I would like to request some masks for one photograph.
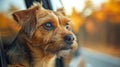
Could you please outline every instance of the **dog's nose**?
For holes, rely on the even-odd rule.
[[[71,45],[73,42],[74,38],[72,34],[68,34],[70,35],[66,35],[64,38],[65,43]]]

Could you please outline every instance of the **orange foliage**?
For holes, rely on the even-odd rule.
[[[70,17],[72,20],[73,21],[72,26],[74,32],[78,32],[80,27],[83,23],[83,19],[80,14],[81,13],[78,13],[73,7],[73,11]]]

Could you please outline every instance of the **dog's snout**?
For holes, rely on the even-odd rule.
[[[74,38],[72,34],[68,35],[67,34],[64,38],[65,43],[71,45],[73,42]]]

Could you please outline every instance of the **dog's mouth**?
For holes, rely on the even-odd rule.
[[[70,47],[66,46],[60,49],[63,50],[67,50],[72,49],[72,46],[68,46]]]
[[[71,44],[64,44],[66,45],[59,50],[68,50],[72,49],[72,47],[73,43],[69,43]]]

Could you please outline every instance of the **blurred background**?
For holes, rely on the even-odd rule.
[[[80,66],[82,67],[120,67],[120,0],[43,0],[43,5],[45,6],[49,5],[46,8],[54,10],[54,11],[59,10],[64,11],[65,15],[71,18],[73,22],[72,25],[73,30],[76,35],[77,35],[79,46],[80,49],[79,49],[76,51],[78,56],[81,58],[82,56],[82,62],[81,60],[80,63],[82,63],[83,66]],[[10,37],[9,35],[14,35],[14,32],[16,32],[19,30],[19,26],[15,23],[12,22],[15,22],[10,19],[11,18],[6,17],[11,15],[10,14],[14,12],[14,11],[27,9],[31,3],[30,1],[35,1],[33,0],[0,0],[0,32],[3,37],[9,36]],[[72,63],[68,66],[71,67],[75,67],[75,66],[77,63],[73,63],[81,59],[77,59],[70,62]],[[77,67],[81,67],[79,66],[76,66]],[[78,62],[78,65],[80,64]],[[41,0],[36,0],[39,1]],[[8,39],[7,37],[6,39]],[[47,4],[44,4],[45,3]]]

